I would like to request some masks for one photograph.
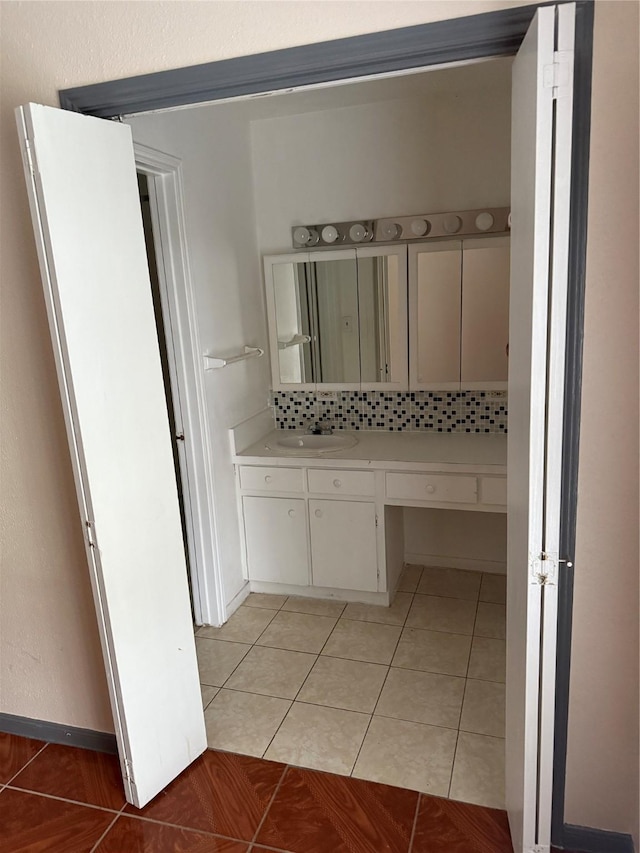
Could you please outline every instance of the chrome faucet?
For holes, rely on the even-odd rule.
[[[310,422],[305,431],[306,434],[315,435],[332,435],[333,431],[333,426],[329,421],[323,420],[319,420],[312,423]]]

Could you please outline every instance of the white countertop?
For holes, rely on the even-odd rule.
[[[344,432],[357,438],[357,444],[349,448],[315,455],[311,453],[307,456],[298,451],[290,455],[284,447],[281,451],[273,450],[279,437],[290,436],[302,431],[274,430],[233,457],[236,463],[299,467],[387,469],[391,467],[395,470],[461,472],[502,475],[506,475],[507,455],[507,436],[496,434],[366,431]]]

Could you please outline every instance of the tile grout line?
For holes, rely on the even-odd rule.
[[[286,775],[289,769],[288,763],[284,768],[280,778],[263,814],[256,829],[249,845],[247,853],[253,849],[253,846],[257,843],[257,839],[260,832],[275,799],[278,793]]]
[[[23,765],[21,766],[19,770],[4,783],[5,787],[8,787],[15,778],[33,761],[46,749],[49,744],[48,742],[45,742],[41,748]]]
[[[119,814],[119,810],[107,807],[99,806],[94,804],[55,795],[25,788],[14,785],[6,784],[5,789],[11,790],[30,795],[41,797],[84,807],[96,810]],[[122,808],[126,807],[126,803]]]
[[[407,853],[412,853],[412,850],[416,831],[419,812],[420,808],[421,800],[423,796],[422,792],[418,792],[418,796],[416,806],[413,823],[412,830],[410,837]]]
[[[122,813],[127,804],[126,800],[119,812],[115,814],[112,820],[102,834],[98,839],[91,849],[90,853],[94,853],[110,831],[111,830]]]
[[[237,843],[252,844],[248,840],[205,829],[160,820],[140,814],[125,812],[127,804],[125,803],[123,810],[117,815],[130,819],[144,822],[159,826],[167,826],[176,829],[181,829],[190,832],[198,833],[218,839],[233,841]]]
[[[411,601],[403,622],[400,628],[400,632],[390,659],[385,676],[372,711],[370,715],[370,719],[359,747],[353,764],[348,777],[355,778],[353,774],[370,728],[374,718],[376,709],[378,705],[390,673],[392,668],[392,662],[395,656],[407,620],[415,597],[415,593],[407,593],[411,595]]]

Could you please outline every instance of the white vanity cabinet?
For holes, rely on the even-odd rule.
[[[510,259],[508,235],[475,239],[449,240],[410,245],[408,258],[409,280],[409,345],[410,389],[415,390],[507,390],[508,358]]]
[[[291,586],[377,593],[386,589],[380,583],[375,472],[359,471],[241,465],[237,474],[241,495],[241,511],[244,534],[247,577],[249,581]]]

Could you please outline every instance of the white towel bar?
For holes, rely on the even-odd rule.
[[[264,354],[264,350],[260,348],[245,346],[243,353],[237,355],[225,357],[220,357],[207,354],[204,354],[205,366],[205,370],[216,369],[226,367],[227,365],[252,358],[262,357]]]

